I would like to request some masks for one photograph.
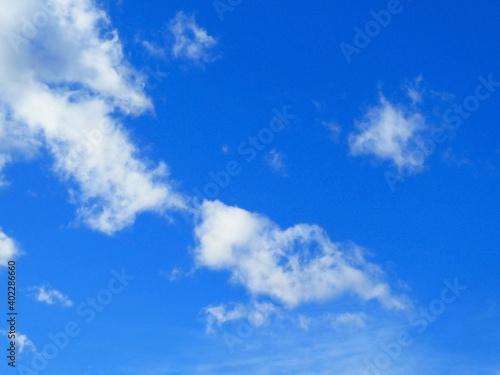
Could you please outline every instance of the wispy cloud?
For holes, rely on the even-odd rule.
[[[243,324],[244,329],[238,334],[238,325],[230,325],[216,336],[221,346],[221,350],[217,350],[217,341],[213,342],[214,336],[207,336],[212,340],[205,353],[200,353],[197,357],[198,363],[186,361],[186,365],[177,365],[170,363],[165,367],[167,373],[231,374],[241,372],[259,374],[290,373],[304,375],[313,373],[323,375],[335,374],[344,375],[356,375],[373,374],[366,370],[366,360],[380,354],[380,345],[388,342],[399,335],[405,327],[401,317],[395,317],[390,313],[390,317],[378,316],[363,326],[355,326],[351,321],[338,329],[320,324],[312,324],[307,330],[285,321],[275,325],[264,325],[259,327]],[[386,369],[387,374],[419,374],[422,368],[414,369],[409,367],[415,363],[420,363],[423,358],[417,347],[405,352],[404,360],[390,362],[390,368]],[[228,356],[227,335],[231,335],[232,340],[229,344],[236,354],[239,350],[242,355]],[[303,320],[305,327],[309,323],[309,319],[303,316]],[[329,320],[334,320],[337,316],[332,314]],[[166,372],[162,369],[156,369],[156,372]]]
[[[348,326],[352,325],[357,327],[361,327],[365,326],[366,315],[363,313],[351,313],[347,312],[349,313],[342,313],[332,317],[332,324],[334,327],[343,326],[347,325]]]
[[[151,56],[156,57],[165,57],[166,53],[164,49],[160,47],[157,46],[151,42],[147,41],[142,41],[141,43],[144,48]]]
[[[63,294],[59,291],[55,289],[48,288],[45,286],[37,286],[32,288],[35,292],[35,298],[38,302],[42,302],[51,305],[58,304],[64,307],[72,307],[73,303],[67,296]]]
[[[443,161],[444,161],[447,166],[452,166],[461,167],[465,165],[472,165],[472,163],[467,157],[463,156],[459,157],[451,147],[447,147],[443,152],[441,156]]]
[[[420,75],[411,81],[407,82],[404,86],[405,87],[407,96],[409,97],[414,105],[421,104],[423,101],[423,91],[422,87],[423,81],[423,77]]]
[[[342,131],[342,128],[337,124],[333,121],[322,121],[322,125],[330,131],[330,138],[333,142],[337,143],[339,140],[340,135]]]
[[[284,155],[274,149],[273,149],[266,155],[265,159],[268,165],[270,166],[274,173],[278,174],[284,177],[287,176],[286,165],[285,167],[284,159]]]
[[[2,173],[2,171],[6,165],[10,162],[11,162],[11,158],[10,155],[0,154],[0,187],[1,187],[7,184],[4,179],[4,177]]]
[[[269,302],[258,302],[254,301],[248,304],[238,303],[231,306],[227,306],[223,304],[216,306],[207,307],[205,311],[207,318],[207,331],[212,333],[214,329],[213,326],[216,325],[219,327],[227,322],[243,319],[248,320],[254,327],[260,327],[268,321],[272,315],[279,314],[279,307]]]
[[[206,30],[200,27],[197,23],[194,15],[187,15],[181,11],[169,22],[169,29],[174,38],[174,42],[172,46],[172,53],[174,58],[181,59],[190,60],[196,63],[207,62],[213,61],[215,58],[212,53],[213,48],[217,45],[216,39],[208,34]]]
[[[322,104],[317,100],[313,99],[311,101],[313,105],[318,112],[320,112],[322,108]]]
[[[160,276],[167,279],[172,282],[188,277],[192,277],[194,275],[195,271],[194,269],[187,270],[177,267],[176,267],[169,271],[160,271]]]
[[[363,312],[340,312],[335,314],[329,313],[317,316],[311,316],[299,314],[297,318],[298,326],[307,331],[312,328],[317,329],[321,329],[325,327],[330,327],[335,329],[352,328],[361,328],[366,326],[367,315]]]

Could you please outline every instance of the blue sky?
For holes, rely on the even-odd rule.
[[[454,374],[500,375],[499,223],[500,151],[500,99],[499,4],[491,0],[477,2],[412,0],[319,4],[233,1],[153,2],[72,0],[27,0],[0,6],[0,275],[7,287],[7,262],[17,260],[17,356],[15,369],[2,362],[2,374],[151,375],[176,374],[339,374],[343,375]],[[8,328],[5,322],[0,329],[5,338]]]

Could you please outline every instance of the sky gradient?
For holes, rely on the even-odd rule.
[[[17,260],[17,368],[0,363],[1,373],[38,375],[289,374],[391,375],[450,374],[500,375],[500,272],[500,168],[500,50],[500,5],[492,0],[435,2],[420,0],[304,3],[228,1],[160,1],[27,0],[0,4],[0,275],[7,290],[8,260]],[[0,328],[3,338],[8,330],[6,322]]]

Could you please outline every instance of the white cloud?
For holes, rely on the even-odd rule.
[[[284,155],[274,149],[273,149],[266,155],[266,159],[265,157],[267,163],[275,173],[279,174],[282,176],[287,176],[286,168],[285,166],[284,159]]]
[[[37,286],[33,288],[35,291],[35,297],[38,302],[43,302],[52,305],[57,303],[64,307],[70,307],[74,304],[68,297],[57,290],[53,289],[46,288],[45,286]]]
[[[2,230],[0,226],[0,266],[7,267],[9,261],[13,260],[21,254],[21,252],[18,247],[18,246],[14,240],[6,235]]]
[[[315,225],[302,224],[283,230],[266,217],[235,207],[229,207],[218,201],[206,201],[200,206],[199,221],[195,229],[195,236],[198,242],[195,252],[197,266],[220,271],[229,271],[233,282],[243,285],[253,296],[271,297],[291,308],[307,302],[318,302],[345,296],[354,296],[363,301],[377,300],[387,308],[406,308],[404,299],[393,295],[389,286],[384,280],[384,274],[379,267],[366,261],[360,248],[353,244],[344,245],[331,242],[324,230]]]
[[[160,47],[157,46],[150,42],[146,41],[142,41],[142,45],[151,56],[158,57],[164,57],[165,55],[165,50]]]
[[[202,62],[209,62],[214,60],[211,50],[215,47],[217,43],[216,39],[208,34],[207,31],[200,27],[196,22],[194,15],[186,15],[181,11],[169,22],[169,29],[174,38],[174,42],[172,48],[173,57],[182,59],[191,60],[197,63]]]
[[[424,166],[425,156],[420,150],[425,149],[423,145],[424,140],[423,135],[427,128],[423,115],[413,108],[398,107],[389,102],[385,97],[381,96],[379,105],[369,108],[362,121],[355,122],[357,132],[350,135],[349,142],[351,154],[355,156],[362,155],[371,155],[382,160],[391,161],[399,168],[412,166],[417,172]]]
[[[213,332],[214,330],[213,326],[216,325],[219,327],[223,324],[227,322],[243,319],[248,320],[254,327],[259,327],[265,324],[273,314],[279,314],[279,308],[273,304],[268,302],[258,302],[254,301],[249,304],[233,304],[232,309],[223,304],[206,308],[205,311],[207,319],[207,332]]]
[[[54,2],[28,0],[21,2],[0,4],[0,113],[1,129],[19,129],[33,141],[20,147],[26,149],[41,144],[53,154],[55,171],[61,178],[74,186],[71,190],[73,201],[79,204],[78,219],[94,229],[111,234],[133,223],[137,214],[146,211],[164,213],[168,210],[185,208],[184,198],[173,192],[168,180],[168,169],[162,162],[155,166],[142,159],[116,114],[137,115],[152,109],[152,104],[143,92],[144,78],[125,61],[117,33],[109,27],[109,21],[104,12],[96,8],[91,0],[58,0],[57,6],[49,8],[40,6]],[[15,138],[13,130],[6,134],[0,132],[0,144],[7,144]],[[11,154],[0,158],[0,166],[8,162]]]

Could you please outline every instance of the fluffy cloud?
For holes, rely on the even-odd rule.
[[[200,27],[196,22],[194,15],[186,15],[181,11],[169,22],[169,29],[175,39],[172,48],[172,53],[175,58],[190,60],[197,63],[204,62],[211,62],[214,58],[211,53],[211,50],[215,47],[217,43],[216,39],[209,35],[208,35],[207,31]]]
[[[79,205],[78,219],[94,229],[111,234],[133,223],[137,214],[146,211],[164,212],[185,207],[184,199],[173,191],[168,181],[168,168],[162,162],[155,166],[141,159],[117,115],[138,115],[153,108],[149,99],[143,92],[144,80],[124,59],[121,45],[116,31],[111,29],[105,13],[98,9],[91,0],[25,0],[27,1],[0,4],[0,130],[0,167],[11,161],[12,153],[3,151],[12,139],[31,140],[27,143],[16,148],[31,149],[41,144],[52,153],[54,161],[54,171],[64,180],[75,187],[70,190],[74,202]],[[16,136],[21,132],[26,138]]]
[[[38,287],[38,286],[33,288],[35,291],[35,297],[37,301],[45,303],[52,305],[57,303],[64,307],[72,307],[73,303],[67,296],[63,295],[60,291],[53,289],[49,289],[44,286]]]
[[[7,267],[9,261],[14,259],[21,254],[21,253],[17,245],[13,239],[9,237],[3,232],[0,226],[0,267],[2,266]]]
[[[399,168],[410,167],[418,171],[424,166],[425,156],[419,150],[425,149],[423,135],[427,129],[424,117],[413,107],[396,106],[388,101],[385,97],[381,96],[380,103],[373,107],[369,108],[363,119],[355,123],[356,132],[350,135],[349,139],[350,151],[353,156],[370,155],[382,160],[390,161]],[[415,93],[412,100],[416,100]]]
[[[242,285],[254,296],[271,297],[291,308],[307,302],[323,301],[348,295],[354,296],[363,301],[378,300],[385,308],[405,309],[404,299],[393,295],[389,286],[384,280],[384,274],[379,267],[366,261],[360,248],[354,244],[346,245],[331,242],[325,232],[319,226],[302,224],[283,230],[266,217],[235,207],[229,207],[218,201],[205,201],[200,208],[199,219],[194,233],[198,243],[195,252],[197,266],[221,271],[225,270],[230,272],[232,281]]]

